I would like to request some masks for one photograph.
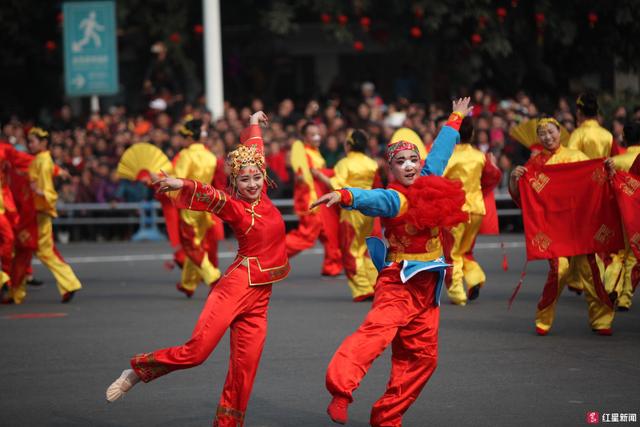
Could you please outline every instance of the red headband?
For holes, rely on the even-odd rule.
[[[403,140],[401,140],[396,142],[388,144],[386,153],[388,162],[391,162],[393,159],[400,151],[409,150],[414,151],[419,157],[419,152],[418,147],[414,144]]]

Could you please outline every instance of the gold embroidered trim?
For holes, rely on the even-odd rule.
[[[190,202],[189,207],[189,209],[191,209],[195,195],[197,191],[198,184],[197,183],[195,180],[189,180],[192,181],[194,184],[194,188]]]

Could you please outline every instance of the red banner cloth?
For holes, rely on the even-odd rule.
[[[488,235],[499,235],[499,224],[497,211],[495,197],[493,191],[483,194],[486,213],[483,218],[479,231],[479,234]]]
[[[625,230],[627,234],[630,246],[636,258],[640,260],[640,178],[629,173],[625,172],[616,172],[613,180],[614,188],[618,204]]]
[[[519,181],[528,260],[545,259],[595,253],[613,253],[624,247],[624,241],[619,211],[613,187],[604,168],[602,159],[546,166],[531,166],[527,172]]]

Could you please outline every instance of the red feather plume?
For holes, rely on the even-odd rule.
[[[430,175],[419,177],[410,187],[406,195],[409,207],[404,217],[418,229],[453,226],[462,222],[468,221],[468,214],[461,210],[466,200],[461,181],[453,181],[437,176]]]

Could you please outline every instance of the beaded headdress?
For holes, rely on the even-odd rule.
[[[227,163],[231,169],[230,176],[231,187],[236,188],[236,179],[243,168],[254,164],[262,173],[266,182],[269,187],[275,187],[275,183],[269,178],[266,172],[266,162],[263,153],[258,149],[256,145],[251,145],[249,146],[241,145],[227,155]]]

